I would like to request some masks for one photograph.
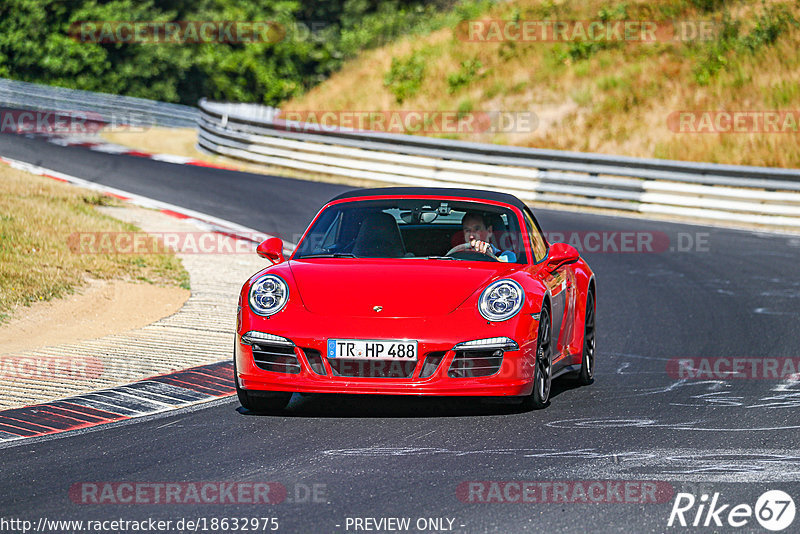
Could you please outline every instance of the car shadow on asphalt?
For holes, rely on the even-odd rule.
[[[516,398],[483,397],[417,397],[393,395],[350,395],[322,394],[299,394],[295,393],[286,409],[270,414],[255,413],[240,407],[236,409],[241,415],[263,417],[268,416],[314,418],[413,418],[495,416],[521,414],[538,411],[528,408]],[[577,383],[571,380],[561,378],[553,381],[550,396],[552,404],[561,393],[580,387]]]

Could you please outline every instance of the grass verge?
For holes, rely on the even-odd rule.
[[[4,322],[18,307],[69,295],[91,278],[107,280],[118,279],[189,288],[189,276],[178,258],[173,254],[77,254],[70,249],[70,236],[78,232],[107,232],[138,231],[135,226],[116,220],[97,211],[94,206],[112,205],[116,202],[113,198],[0,165],[0,322]]]
[[[99,134],[102,140],[150,153],[180,155],[214,163],[223,164],[215,158],[202,153],[195,148],[197,141],[197,132],[195,128],[177,128],[149,127],[140,131],[114,131],[102,130]]]

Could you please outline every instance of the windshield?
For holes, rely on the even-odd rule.
[[[388,199],[384,200],[356,201],[334,205],[326,209],[308,230],[293,257],[297,259],[313,257],[417,258],[448,260],[496,261],[514,263],[528,263],[517,217],[511,209],[477,202],[463,202],[437,199],[413,200]]]

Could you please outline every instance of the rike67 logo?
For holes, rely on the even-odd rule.
[[[721,503],[720,494],[716,491],[710,499],[708,494],[702,494],[698,500],[692,493],[677,493],[668,521],[668,526],[697,527],[721,527],[725,525],[736,528],[742,527],[751,523],[753,518],[765,529],[772,531],[783,531],[793,523],[796,511],[794,502],[791,496],[781,490],[771,490],[764,493],[757,499],[754,507],[749,504],[743,503],[734,505]]]

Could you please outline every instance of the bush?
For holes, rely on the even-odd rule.
[[[481,78],[480,70],[482,69],[483,65],[480,60],[475,59],[472,59],[461,62],[459,71],[448,76],[448,91],[451,95],[461,88],[468,85],[474,80]]]
[[[716,39],[706,46],[700,55],[700,59],[693,69],[695,80],[699,85],[707,85],[718,72],[729,67],[731,60],[729,56],[737,54],[754,54],[764,47],[771,45],[791,26],[797,27],[800,23],[783,5],[767,7],[756,19],[756,23],[753,29],[745,35],[741,35],[741,25],[739,21],[733,21],[726,12],[721,23],[721,29]]]
[[[409,56],[403,59],[393,58],[390,69],[386,74],[384,78],[384,86],[387,87],[394,96],[398,104],[402,104],[406,100],[416,95],[420,88],[425,74],[426,61],[425,54],[419,51],[415,51]]]
[[[275,105],[310,88],[326,79],[348,59],[364,49],[379,46],[402,35],[428,32],[446,25],[454,25],[463,17],[473,18],[489,6],[490,0],[330,0],[323,2],[302,2],[298,0],[282,0],[274,2],[252,2],[248,0],[79,0],[64,3],[51,0],[3,0],[0,4],[0,76],[25,81],[195,105],[200,97]],[[80,42],[69,35],[70,25],[82,21],[275,21],[287,30],[284,39],[276,42],[175,44],[100,43]]]

